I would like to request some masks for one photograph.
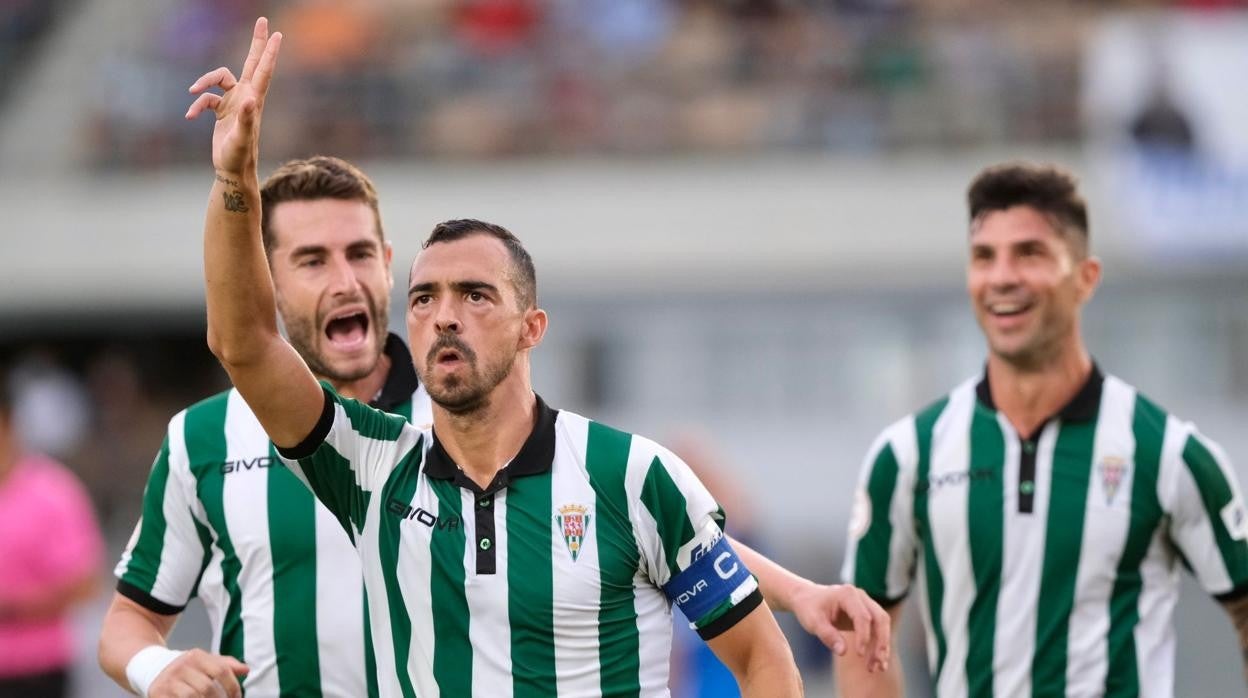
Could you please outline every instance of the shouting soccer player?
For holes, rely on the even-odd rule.
[[[172,419],[145,489],[142,517],[117,569],[118,591],[105,619],[100,637],[100,663],[112,679],[144,696],[215,695],[216,684],[258,698],[297,695],[355,698],[377,695],[367,642],[360,561],[345,530],[278,459],[260,423],[237,391],[231,390],[187,408]],[[328,381],[339,392],[423,425],[431,422],[430,401],[416,377],[405,343],[388,332],[391,248],[383,236],[375,188],[360,170],[337,158],[316,157],[287,163],[271,175],[260,191],[262,234],[281,314],[292,344],[320,379]],[[213,626],[211,650],[174,651],[164,640],[189,599],[202,598]]]
[[[671,603],[677,604],[735,674],[746,696],[800,696],[801,684],[790,652],[745,563],[722,532],[723,513],[679,458],[650,441],[547,406],[529,386],[529,356],[546,332],[547,315],[538,307],[534,263],[514,235],[499,226],[468,219],[437,225],[410,270],[407,322],[414,363],[434,403],[432,428],[421,429],[319,385],[303,359],[277,331],[270,271],[264,260],[256,180],[259,122],[281,39],[260,19],[240,78],[221,68],[193,84],[194,93],[220,86],[225,94],[202,93],[188,113],[216,112],[212,159],[217,172],[204,229],[210,346],[284,458],[351,534],[362,557],[381,695],[529,695],[533,696],[666,695]],[[863,610],[855,622],[870,630],[871,615]]]
[[[917,569],[917,598],[927,627],[931,682],[938,696],[1173,696],[1175,639],[1171,621],[1182,563],[1224,605],[1248,650],[1248,516],[1227,459],[1211,440],[1093,362],[1080,335],[1080,313],[1101,280],[1101,263],[1090,254],[1086,207],[1071,176],[1053,168],[1019,164],[990,167],[977,177],[969,189],[970,233],[966,287],[989,349],[985,371],[926,408],[887,428],[868,453],[852,520],[844,577],[871,593],[897,619]],[[840,688],[844,696],[900,696],[902,683],[897,669],[870,677],[854,655],[839,661]]]

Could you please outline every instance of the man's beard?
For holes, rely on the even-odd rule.
[[[489,395],[495,387],[508,377],[514,363],[514,355],[506,357],[494,364],[485,366],[485,371],[479,370],[477,353],[456,336],[442,333],[427,354],[425,360],[425,369],[421,378],[432,401],[453,414],[464,415],[482,410],[489,405]],[[438,353],[448,348],[456,351],[469,370],[466,377],[448,375],[439,383],[434,380],[433,375]]]
[[[382,320],[388,317],[387,301],[377,302],[365,297],[364,302],[368,309],[369,332],[373,333],[375,340],[373,357],[364,365],[341,369],[335,368],[320,349],[320,342],[329,341],[324,332],[326,313],[317,312],[314,318],[282,313],[284,323],[289,341],[315,375],[334,382],[343,383],[359,380],[369,375],[375,370],[385,344],[388,323]]]

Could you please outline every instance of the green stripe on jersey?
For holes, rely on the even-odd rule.
[[[878,601],[890,600],[888,585],[893,531],[891,520],[891,507],[896,488],[899,468],[892,442],[885,441],[871,466],[869,479],[866,485],[866,494],[870,504],[870,523],[865,533],[857,542],[854,567],[854,583]]]
[[[506,500],[508,610],[510,625],[513,698],[545,698],[557,694],[553,602],[554,589],[552,552],[553,540],[553,477],[550,471],[542,474],[517,478],[509,484]]]
[[[363,634],[365,646],[364,651],[366,687],[368,698],[379,698],[378,672],[371,628],[367,591],[365,587],[362,598],[364,630]]]
[[[685,498],[658,457],[654,457],[648,468],[641,492],[641,501],[655,520],[664,552],[665,560],[670,576],[674,577],[679,573],[678,562],[679,549],[695,536],[694,528],[689,520]]]
[[[229,393],[227,392],[198,404],[186,412],[184,431],[187,452],[196,456],[191,468],[197,480],[198,494],[208,518],[217,534],[217,544],[223,553],[222,567],[223,586],[229,598],[222,625],[220,645],[217,649],[217,653],[234,657],[244,663],[244,629],[241,617],[241,592],[238,579],[241,569],[241,562],[233,547],[224,508],[223,489],[225,481],[219,470],[220,464],[227,459],[227,448],[223,434]]]
[[[640,691],[640,644],[634,599],[633,578],[640,561],[628,513],[612,505],[629,501],[624,485],[632,436],[591,421],[587,434],[586,466],[597,503],[595,530],[601,576],[601,590],[599,616],[599,652],[601,695],[614,697],[637,696]]]
[[[970,429],[970,453],[968,491],[968,528],[971,560],[976,590],[976,595],[969,610],[968,625],[969,639],[966,664],[969,697],[991,697],[993,692],[995,625],[1003,561],[1005,439],[995,412],[975,402]]]
[[[198,597],[199,592],[199,586],[203,579],[204,574],[211,562],[213,556],[212,549],[212,536],[210,530],[196,518],[192,517],[192,521],[194,525],[197,537],[202,547],[203,553],[201,565],[194,585],[190,594],[190,598]]]
[[[923,543],[923,559],[930,623],[937,644],[937,655],[931,685],[937,685],[947,655],[947,643],[942,623],[943,581],[932,537],[932,529],[928,505],[930,490],[928,486],[931,463],[931,444],[935,424],[949,402],[947,396],[914,416],[918,451],[918,461],[916,471],[916,488],[913,505],[915,523]]]
[[[398,561],[401,542],[401,525],[403,518],[386,514],[383,504],[382,513],[378,518],[378,552],[386,595],[385,604],[389,613],[390,630],[394,664],[400,689],[404,698],[415,698],[416,694],[407,668],[412,639],[411,620],[407,612],[398,576]],[[395,499],[405,503],[412,501],[419,481],[418,472],[420,462],[416,459],[407,459],[392,471],[381,491],[383,503]]]
[[[340,455],[333,447],[326,443],[321,446],[314,455],[300,460],[300,468],[315,495],[337,519],[354,543],[356,531],[363,528],[364,520],[372,493],[364,490],[358,486],[350,461]]]
[[[364,437],[381,441],[393,442],[398,440],[407,423],[406,419],[384,411],[378,410],[356,400],[339,396],[338,401],[347,417],[352,429]],[[408,404],[409,415],[411,408],[409,399]]]
[[[1233,538],[1222,515],[1222,511],[1234,499],[1234,490],[1215,457],[1196,434],[1190,434],[1182,450],[1182,458],[1197,485],[1214,534],[1219,553],[1233,587],[1248,581],[1248,545]]]
[[[469,637],[469,611],[465,589],[466,572],[464,567],[466,538],[465,527],[461,525],[444,529],[435,528],[431,531],[430,552],[430,602],[432,607],[435,642],[433,657],[433,673],[442,694],[448,696],[471,696],[473,652]],[[463,522],[461,488],[453,481],[425,478],[438,500],[437,518],[440,522],[456,516]],[[410,496],[401,501],[407,502],[411,500]]]
[[[1032,691],[1034,696],[1064,696],[1065,692],[1069,622],[1074,603],[1076,577],[1081,551],[1097,420],[1083,422],[1061,422],[1053,457],[1043,564],[1037,606],[1039,610],[1032,673]]]
[[[279,682],[283,694],[306,696],[320,696],[321,692],[317,634],[317,558],[315,500],[288,468],[271,466],[267,471],[267,507],[272,565],[273,601],[273,636]],[[270,443],[270,456],[275,464],[281,461]]]
[[[154,462],[143,500],[140,531],[122,580],[149,593],[153,590],[163,554],[164,541],[167,525],[163,509],[169,474],[169,443],[167,435]]]
[[[1134,631],[1139,621],[1138,601],[1143,584],[1140,568],[1154,533],[1161,520],[1162,511],[1156,488],[1159,475],[1162,446],[1166,422],[1166,413],[1137,393],[1132,421],[1132,429],[1135,445],[1131,494],[1131,515],[1127,537],[1117,570],[1109,607],[1110,626],[1108,633],[1108,667],[1105,689],[1105,698],[1127,698],[1139,695],[1140,687]]]

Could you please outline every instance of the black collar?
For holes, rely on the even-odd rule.
[[[419,384],[410,353],[404,341],[393,333],[389,333],[386,340],[383,351],[390,360],[390,368],[385,382],[380,392],[370,405],[383,411],[391,411],[411,398]]]
[[[1053,416],[1066,421],[1087,421],[1095,419],[1098,413],[1104,381],[1104,376],[1095,362],[1093,362],[1091,373],[1083,385],[1073,398]],[[976,387],[976,394],[979,402],[989,409],[996,411],[996,407],[992,399],[987,368],[984,369],[983,377]]]
[[[547,473],[551,468],[555,452],[555,422],[558,411],[548,407],[540,397],[536,395],[536,424],[520,450],[507,466],[500,470],[489,485],[483,490],[464,473],[447,453],[434,432],[432,445],[428,453],[424,470],[428,477],[444,480],[453,480],[459,487],[468,489],[480,494],[492,493],[503,489],[515,478]]]

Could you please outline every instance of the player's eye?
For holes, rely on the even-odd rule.
[[[478,291],[470,291],[467,295],[468,299],[473,302],[480,302],[485,299],[484,295]]]

